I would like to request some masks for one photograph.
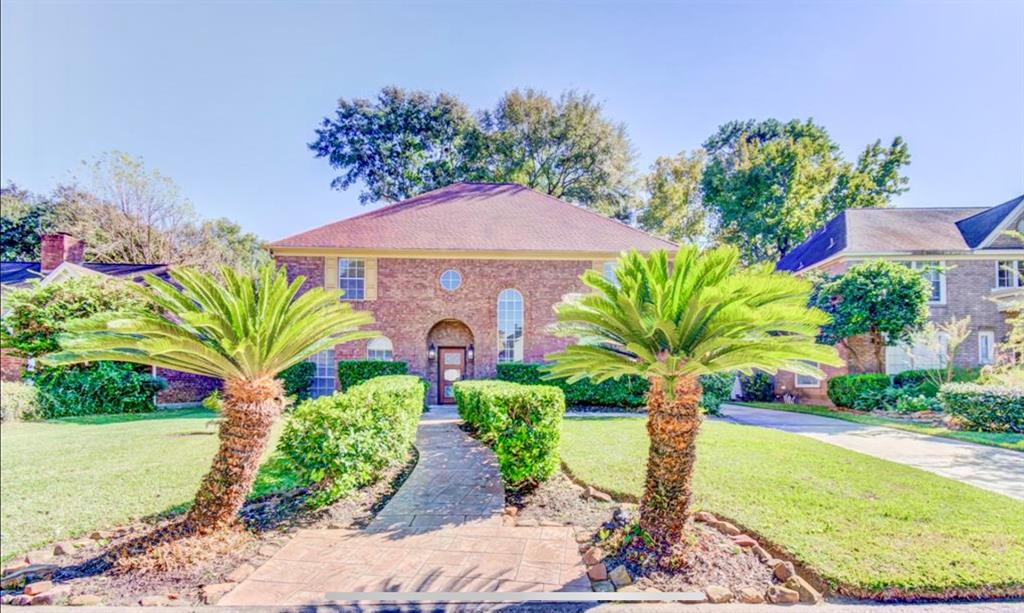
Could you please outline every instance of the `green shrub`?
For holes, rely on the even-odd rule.
[[[893,412],[898,411],[898,407],[900,402],[913,395],[911,391],[904,389],[890,386],[878,389],[873,388],[865,389],[854,396],[852,404],[849,408],[864,411],[888,411]]]
[[[890,387],[890,376],[883,374],[867,373],[865,374],[850,374],[833,377],[828,381],[827,392],[829,399],[837,406],[847,408],[857,408],[858,402],[863,407],[878,399],[871,394],[880,394]],[[860,410],[872,410],[867,407]]]
[[[719,373],[717,374],[701,375],[700,382],[703,390],[703,394],[701,400],[701,406],[706,413],[714,415],[718,414],[721,403],[729,399],[732,391],[735,377],[732,373]]]
[[[515,488],[545,480],[553,474],[560,464],[558,452],[562,420],[565,410],[565,399],[561,390],[553,386],[520,384],[503,381],[460,381],[455,384],[454,390],[460,416],[473,428],[480,438],[492,446],[498,459],[503,480],[511,487]]]
[[[220,413],[222,410],[222,400],[220,390],[215,389],[202,399],[201,404],[203,407],[213,412]]]
[[[37,398],[37,389],[29,383],[16,381],[11,381],[0,384],[0,422],[17,421],[31,419],[37,416],[39,409],[39,404]]]
[[[943,380],[945,376],[945,369],[931,369],[929,370],[909,370],[901,372],[893,376],[893,384],[898,387],[907,388],[913,388],[916,393],[931,397],[938,396],[939,386],[934,381]],[[981,369],[956,367],[953,371],[952,382],[973,382],[979,378]]]
[[[300,483],[316,487],[308,502],[314,506],[327,504],[375,481],[386,467],[405,458],[413,444],[426,393],[425,381],[411,375],[394,375],[375,378],[332,395],[305,401],[293,410],[286,420],[277,448],[282,459],[297,476]]]
[[[408,371],[407,362],[376,360],[340,360],[337,366],[340,390],[344,391],[353,386],[364,382],[372,378],[390,375],[405,375]]]
[[[44,368],[31,373],[38,395],[40,417],[47,419],[62,417],[101,414],[137,413],[150,412],[156,409],[155,395],[167,386],[165,380],[150,374],[147,369],[128,363],[103,361],[83,366]]]
[[[962,418],[972,429],[995,432],[1007,431],[1024,434],[1024,389],[1004,386],[982,385],[967,383],[948,383],[941,387],[939,397],[945,410],[950,414]]]
[[[744,398],[749,401],[770,402],[774,401],[774,378],[770,375],[766,373],[758,371],[749,376],[741,375],[741,381]]]
[[[310,392],[316,373],[316,366],[313,362],[303,361],[290,367],[279,374],[277,378],[282,381],[286,395],[294,397],[297,403],[310,397]]]
[[[637,408],[644,406],[649,383],[642,376],[628,375],[594,384],[589,378],[570,384],[563,379],[557,380],[544,380],[544,363],[498,363],[497,368],[497,379],[527,385],[548,385],[562,389],[567,406],[599,406]]]
[[[922,394],[912,395],[908,394],[899,398],[895,407],[895,411],[904,414],[922,411],[942,411],[942,403],[936,398],[927,396]]]

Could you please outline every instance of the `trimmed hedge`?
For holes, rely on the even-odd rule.
[[[642,409],[646,406],[646,394],[649,388],[649,382],[641,376],[629,375],[595,384],[587,378],[569,385],[565,380],[545,380],[543,368],[547,365],[542,363],[499,363],[497,367],[497,379],[525,385],[547,385],[562,389],[567,407],[603,406]],[[733,374],[701,375],[700,380],[705,392],[700,404],[706,412],[715,414],[723,401],[728,400],[732,390]]]
[[[562,420],[565,410],[565,399],[561,390],[554,386],[525,385],[503,381],[477,381],[456,381],[454,391],[460,417],[474,430],[478,437],[493,448],[498,459],[502,478],[513,489],[548,479],[559,466],[559,446]]]
[[[316,366],[313,362],[304,361],[293,365],[279,374],[277,378],[282,382],[286,395],[295,397],[296,401],[301,401],[309,398],[312,386],[316,373]]]
[[[413,443],[427,388],[426,383],[416,376],[396,375],[375,378],[350,388],[345,392],[306,401],[297,407],[287,418],[277,449],[282,459],[297,476],[301,484],[316,487],[308,502],[313,506],[327,504],[375,481],[383,469],[405,458]]]
[[[543,369],[546,365],[542,363],[498,363],[497,368],[497,379],[527,385],[545,385],[557,387],[563,392],[567,406],[601,406],[639,408],[645,406],[645,397],[650,385],[642,376],[630,375],[595,383],[588,379],[569,384],[564,379],[556,380],[545,380]]]
[[[127,363],[102,361],[85,366],[45,368],[32,372],[31,377],[36,387],[39,406],[38,417],[45,419],[85,415],[152,412],[156,409],[155,395],[166,387],[166,380],[143,371],[140,367]]]
[[[890,379],[888,375],[871,373],[863,374],[850,374],[833,377],[828,380],[827,393],[830,400],[839,407],[852,408],[863,407],[865,402],[874,394],[880,396],[887,393],[886,391],[890,386]]]
[[[408,366],[406,362],[398,361],[370,360],[340,360],[337,365],[339,388],[342,391],[376,377],[392,375],[405,375],[408,371]]]
[[[966,421],[972,429],[995,432],[1007,431],[1024,434],[1024,389],[1014,388],[1006,386],[984,385],[965,383],[947,383],[940,388],[939,397],[946,411]]]
[[[914,388],[917,393],[930,397],[938,396],[939,388],[929,379],[928,375],[941,374],[941,378],[945,376],[945,369],[922,370],[909,370],[901,372],[893,376],[893,384],[898,387],[907,388]],[[980,372],[980,368],[972,368],[954,367],[952,382],[972,382],[978,379]]]

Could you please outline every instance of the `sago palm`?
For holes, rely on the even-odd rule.
[[[74,324],[60,340],[63,351],[46,356],[45,361],[55,365],[104,360],[132,362],[223,379],[224,385],[219,449],[185,520],[190,529],[206,533],[233,521],[253,483],[274,422],[284,406],[283,387],[274,376],[311,355],[341,343],[374,336],[375,332],[359,331],[360,326],[372,323],[372,316],[340,301],[340,292],[314,288],[300,295],[303,276],[288,282],[285,271],[268,264],[251,276],[243,276],[224,268],[221,279],[192,269],[174,269],[169,275],[179,287],[150,275],[139,290],[156,308],[130,313],[113,313]]]
[[[695,458],[695,440],[701,420],[699,375],[713,373],[787,370],[820,377],[822,373],[811,363],[840,364],[836,349],[815,343],[818,328],[829,320],[823,312],[807,307],[811,282],[763,266],[741,269],[736,248],[722,247],[702,253],[695,247],[683,247],[670,265],[666,251],[654,251],[647,257],[633,251],[618,259],[614,283],[595,271],[586,271],[581,278],[593,293],[567,296],[556,307],[556,333],[577,338],[579,343],[546,357],[553,362],[548,376],[576,381],[587,377],[597,382],[624,375],[641,375],[651,381],[647,401],[650,446],[644,494],[641,503],[641,526],[658,544],[670,546],[681,538],[691,493],[690,487]]]

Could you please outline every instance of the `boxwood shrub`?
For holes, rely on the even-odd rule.
[[[867,400],[885,394],[891,384],[889,375],[873,373],[851,374],[836,376],[829,379],[827,386],[827,393],[830,400],[837,406],[847,408],[864,408]]]
[[[102,361],[87,365],[49,368],[44,367],[30,374],[36,388],[39,407],[38,416],[44,419],[84,415],[150,412],[156,410],[155,395],[166,387],[166,380],[149,374],[147,368],[127,363]]]
[[[454,389],[459,414],[481,439],[493,448],[498,459],[502,478],[509,487],[518,488],[545,480],[553,474],[559,465],[559,445],[562,419],[565,411],[564,393],[558,387],[543,385],[525,385],[503,381],[477,381],[456,381]]]
[[[405,375],[408,371],[408,366],[406,362],[398,361],[370,360],[340,360],[337,367],[340,390],[344,391],[353,386],[376,377],[391,375]]]
[[[962,418],[973,429],[996,432],[1007,431],[1024,434],[1024,389],[1002,386],[965,383],[949,383],[942,386],[939,393],[939,398],[948,413]]]
[[[295,408],[286,420],[277,449],[281,459],[286,463],[302,485],[314,486],[314,493],[308,500],[312,506],[327,504],[375,481],[383,469],[405,458],[413,443],[427,388],[422,379],[407,374],[375,378],[351,387],[345,392],[306,401]]]

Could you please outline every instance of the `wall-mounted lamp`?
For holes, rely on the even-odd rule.
[[[436,347],[434,343],[430,343],[428,347],[428,360],[432,360],[436,359],[437,355]]]
[[[467,354],[467,360],[469,361],[473,361],[474,359],[474,348],[473,344],[468,345]]]

